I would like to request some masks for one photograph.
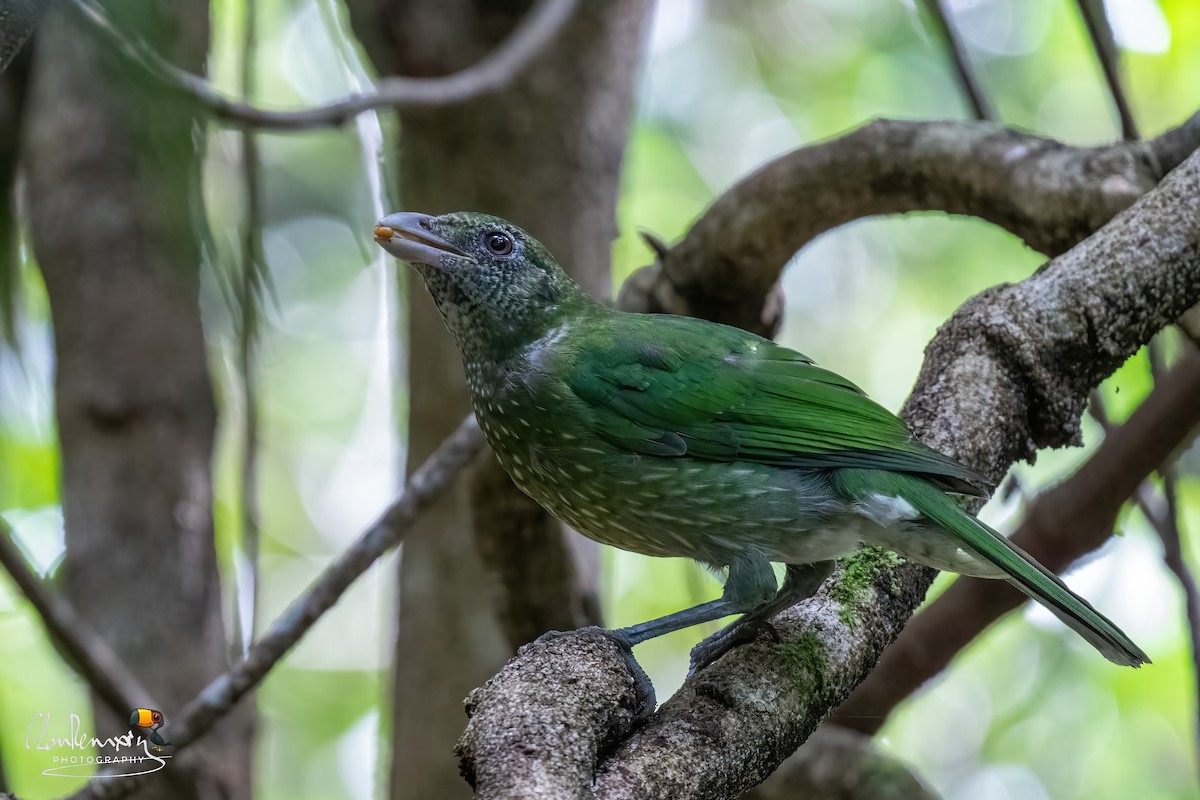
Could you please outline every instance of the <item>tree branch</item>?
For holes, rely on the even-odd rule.
[[[1200,155],[1194,155],[1147,195],[1096,234],[1017,285],[998,286],[966,302],[942,328],[928,348],[923,371],[902,415],[924,441],[995,479],[1039,447],[1074,443],[1087,393],[1154,334],[1200,300]],[[602,798],[647,797],[720,798],[733,797],[764,779],[868,673],[922,599],[936,572],[868,549],[849,560],[816,597],[778,616],[779,643],[760,642],[735,650],[692,679],[643,726],[596,767],[595,796]],[[513,677],[544,656],[546,644],[533,644],[476,695],[462,753],[465,772],[475,776],[480,797],[512,797],[501,777],[519,762],[536,761],[524,797],[540,792],[539,776],[571,770],[569,753],[525,743],[539,741],[538,730],[584,730],[590,722],[576,715],[575,707],[599,695],[618,705],[623,688],[610,677],[616,653],[591,652],[592,682],[561,687],[561,694],[543,694],[534,721],[491,714],[493,704],[503,703]]]
[[[985,93],[974,71],[971,67],[965,47],[957,33],[950,23],[943,5],[943,0],[923,0],[922,4],[934,22],[939,34],[945,41],[961,91],[975,119],[993,121],[997,119],[994,109],[989,104]]]
[[[1124,502],[1138,491],[1140,485],[1191,437],[1200,420],[1200,353],[1191,347],[1124,424],[1110,430],[1094,454],[1073,476],[1036,498],[1011,540],[1052,571],[1062,573],[1078,560],[1101,547],[1110,537]],[[1026,602],[1027,597],[1003,582],[959,577],[936,601],[914,618],[880,660],[876,669],[831,716],[839,725],[872,734],[878,731],[897,704],[946,667],[950,660],[997,619]]]
[[[429,506],[481,449],[484,437],[471,416],[412,474],[402,495],[354,544],[325,569],[313,584],[275,621],[267,632],[249,648],[245,658],[227,672],[215,679],[190,703],[171,719],[171,740],[177,752],[195,741],[263,679],[276,664],[340,598],[347,588],[379,558],[399,542],[425,508]],[[73,796],[71,800],[95,800],[125,797],[142,783],[141,777],[110,782],[101,772]]]
[[[79,616],[70,602],[61,597],[31,570],[15,543],[15,537],[10,527],[0,516],[0,562],[40,618],[52,641],[71,669],[85,681],[99,699],[116,718],[125,719],[131,709],[142,707],[159,708],[164,707],[126,667],[125,663],[87,621]],[[194,757],[174,761],[170,779],[174,788],[184,788],[195,779],[196,772],[206,768],[198,752],[187,754]]]
[[[288,111],[263,109],[225,97],[214,90],[204,78],[181,69],[162,57],[149,45],[119,29],[94,0],[70,0],[69,4],[114,51],[163,86],[195,100],[217,119],[266,130],[308,130],[341,126],[363,112],[381,108],[425,108],[459,103],[500,90],[520,74],[550,42],[554,40],[575,12],[579,0],[541,0],[522,20],[507,39],[478,63],[447,76],[426,78],[392,77],[380,79],[376,92],[356,95],[319,107]]]
[[[40,617],[51,638],[73,668],[93,689],[98,697],[117,715],[125,717],[131,709],[143,706],[161,707],[101,637],[78,615],[70,604],[47,587],[41,579],[29,568],[24,557],[16,546],[13,531],[0,517],[0,563]]]
[[[472,722],[456,749],[462,759],[462,774],[475,790],[477,800],[492,798],[589,798],[594,768],[604,753],[632,731],[640,707],[631,673],[611,639],[587,629],[578,633],[524,645],[496,676],[466,697],[465,709]],[[555,710],[565,697],[571,700],[570,726],[563,728],[545,712]],[[506,730],[520,730],[523,736],[519,743],[492,734]],[[502,684],[504,691],[497,695],[490,688]],[[549,753],[563,754],[564,758],[546,758]]]
[[[1185,617],[1192,659],[1193,699],[1195,706],[1193,717],[1193,751],[1200,756],[1200,590],[1184,556],[1181,525],[1179,517],[1177,473],[1173,461],[1158,468],[1162,481],[1161,500],[1149,482],[1143,482],[1136,495],[1137,504],[1142,513],[1156,531],[1163,546],[1165,564],[1177,579],[1184,596]],[[1156,340],[1149,349],[1151,369],[1156,385],[1162,380],[1164,361],[1161,344]],[[1186,346],[1185,358],[1197,355],[1200,342],[1193,338]],[[1200,769],[1200,757],[1195,766]]]
[[[1185,559],[1179,520],[1176,484],[1174,471],[1168,467],[1162,470],[1163,491],[1161,500],[1155,496],[1149,484],[1143,483],[1137,494],[1137,505],[1158,534],[1164,548],[1164,562],[1177,579],[1184,596],[1185,615],[1192,661],[1194,703],[1200,703],[1200,591]],[[1193,710],[1193,754],[1200,756],[1200,708]]]
[[[1140,136],[1130,103],[1123,89],[1120,79],[1119,54],[1111,27],[1102,0],[1077,0],[1077,5],[1103,73],[1106,85],[1118,114],[1123,139],[1131,141],[1138,140]]]
[[[989,123],[954,121],[876,121],[847,135],[785,154],[742,180],[715,201],[678,244],[627,280],[620,293],[623,306],[638,311],[679,313],[711,319],[758,332],[769,331],[778,322],[763,310],[783,267],[796,252],[819,235],[846,222],[873,215],[933,210],[979,217],[1007,229],[1041,252],[1056,256],[1078,243],[1154,186],[1200,144],[1200,112],[1179,127],[1145,143],[1124,142],[1095,148],[1075,147]]]
[[[798,800],[802,798],[819,798],[823,800],[937,800],[938,796],[909,766],[882,751],[869,736],[835,726],[824,726],[818,730],[764,782],[742,796],[741,800]]]

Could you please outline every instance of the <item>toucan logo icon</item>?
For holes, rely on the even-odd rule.
[[[148,734],[147,738],[153,743],[161,747],[170,746],[157,731],[165,724],[165,718],[161,712],[153,709],[145,708],[136,708],[131,714],[130,725],[146,730]]]

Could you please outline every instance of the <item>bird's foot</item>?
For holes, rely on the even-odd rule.
[[[539,636],[536,642],[546,642],[565,636],[580,633],[597,633],[615,643],[633,679],[636,705],[635,721],[639,722],[650,716],[656,708],[656,697],[654,687],[648,675],[635,658],[632,651],[633,644],[627,635],[620,630],[612,630],[596,626],[587,626],[571,631],[549,631]]]
[[[769,620],[744,618],[729,625],[698,643],[691,651],[688,678],[693,676],[736,647],[754,642],[765,634],[774,642],[780,642],[779,633]]]

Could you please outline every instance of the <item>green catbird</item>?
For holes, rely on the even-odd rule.
[[[688,557],[727,574],[721,598],[646,623],[608,632],[626,650],[650,638],[734,613],[744,617],[700,643],[692,652],[693,671],[769,628],[769,618],[814,592],[836,560],[863,546],[879,546],[934,568],[977,577],[1003,579],[1041,603],[1113,662],[1136,667],[1150,660],[1119,628],[1007,539],[960,508],[947,493],[987,496],[983,477],[915,440],[905,424],[847,380],[794,351],[736,328],[687,317],[620,312],[593,299],[569,278],[542,244],[508,221],[478,213],[396,213],[378,220],[374,238],[385,250],[418,269],[460,351],[476,416],[488,442],[515,484],[555,516],[596,541],[645,555]],[[787,564],[781,588],[771,562]]]

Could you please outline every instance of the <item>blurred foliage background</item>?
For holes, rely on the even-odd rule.
[[[394,127],[388,115],[365,114],[343,130],[259,136],[264,190],[263,238],[267,276],[255,375],[260,418],[261,598],[258,625],[268,623],[383,508],[399,487],[406,416],[404,353],[422,343],[403,341],[404,296],[414,281],[370,242],[371,222],[394,205],[381,158]],[[1181,594],[1161,563],[1159,542],[1138,513],[1129,512],[1120,537],[1067,579],[1151,653],[1155,665],[1135,673],[1104,662],[1040,608],[1007,618],[897,712],[880,734],[886,749],[913,764],[945,798],[1195,798],[1195,699]],[[758,0],[748,3],[660,0],[643,69],[613,248],[615,281],[651,260],[641,230],[674,241],[718,194],[750,170],[788,149],[837,135],[876,117],[967,117],[946,50],[916,4],[902,0]],[[785,275],[787,317],[781,340],[853,379],[892,410],[898,408],[917,375],[925,342],[963,299],[995,283],[1021,279],[1043,260],[1014,237],[979,221],[922,214],[846,225],[799,253]],[[267,679],[258,695],[257,780],[262,798],[373,798],[380,793],[390,635],[395,614],[393,556],[358,583]],[[1082,24],[1070,0],[953,0],[948,8],[992,103],[1005,123],[1077,144],[1112,141],[1120,130]],[[46,302],[35,265],[26,263],[16,344],[0,349],[0,507],[33,565],[52,577],[63,548],[53,404],[53,354]],[[237,333],[226,286],[245,219],[238,133],[215,128],[209,140],[204,185],[212,229],[202,300],[223,425],[217,456],[217,535],[227,578],[240,571],[240,422],[246,406],[236,363]],[[38,711],[89,716],[88,692],[50,645],[35,614],[3,575],[0,579],[0,753],[11,790],[27,798],[58,797],[77,784],[42,777],[25,745],[25,731]],[[371,80],[335,0],[271,0],[259,4],[256,102],[271,107],[314,105],[366,88]],[[1200,98],[1200,5],[1192,0],[1106,0],[1137,119],[1147,137],[1184,120]],[[627,625],[717,594],[718,584],[688,561],[651,559],[605,549],[602,582],[606,620]],[[210,79],[221,91],[240,92],[242,0],[214,0]],[[708,631],[694,629],[647,643],[637,651],[664,699],[682,682],[689,647]],[[1083,449],[1047,453],[1015,470],[1027,490],[1048,485],[1069,474],[1101,436],[1089,421]],[[1151,389],[1145,354],[1132,360],[1102,388],[1112,416],[1123,420]],[[1200,457],[1184,458],[1180,487],[1184,532],[1200,532]],[[1020,496],[988,505],[983,518],[1006,531],[1021,517]],[[245,613],[246,602],[230,596],[226,618]]]

